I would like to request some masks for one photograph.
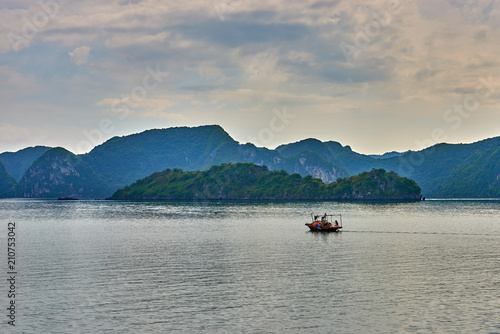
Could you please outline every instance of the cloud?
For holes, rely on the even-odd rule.
[[[69,56],[70,56],[72,61],[75,65],[80,66],[86,64],[88,60],[91,48],[87,46],[81,46],[83,47],[78,47],[73,50],[73,51],[69,52]]]
[[[126,116],[135,114],[141,117],[156,117],[156,116],[164,118],[170,115],[174,118],[179,118],[179,115],[165,113],[165,110],[170,109],[175,104],[172,100],[165,98],[142,98],[135,100],[132,97],[129,96],[121,98],[106,98],[96,103],[96,106],[105,107],[104,111],[114,113],[118,115],[126,115]]]
[[[30,129],[22,127],[20,127],[7,123],[0,125],[0,142],[15,142],[21,140],[23,140],[31,136],[32,133]]]
[[[128,112],[131,117],[119,124],[134,124],[137,120],[154,123],[156,117],[183,120],[203,119],[211,124],[232,119],[234,128],[244,132],[247,127],[267,126],[269,110],[285,105],[312,115],[326,115],[348,134],[349,125],[371,121],[364,126],[368,129],[376,119],[392,120],[401,126],[410,114],[425,114],[428,120],[441,126],[443,110],[476,88],[479,78],[493,74],[496,81],[500,80],[499,44],[500,32],[500,9],[489,0],[466,1],[458,0],[400,0],[400,9],[385,21],[391,0],[316,1],[264,0],[247,1],[229,0],[179,2],[171,0],[113,1],[59,1],[60,8],[17,53],[13,52],[6,35],[10,32],[21,34],[24,23],[44,9],[37,2],[8,0],[0,10],[0,110],[6,122],[19,125],[14,115],[53,115],[62,126],[79,126],[84,117],[90,125],[97,124],[104,111],[114,111],[117,118]],[[126,98],[135,87],[155,83],[146,68],[157,68],[170,73],[142,101],[131,101]],[[340,47],[341,42],[355,45],[363,33],[369,37],[348,62]],[[313,117],[308,117],[312,124],[305,124],[298,136],[312,127]],[[492,97],[481,106],[497,101]],[[51,106],[42,111],[40,105]],[[62,114],[79,116],[57,117]]]
[[[208,21],[195,23],[197,24],[182,26],[177,26],[173,29],[177,29],[190,39],[201,39],[228,47],[234,47],[256,43],[291,43],[301,39],[307,34],[307,27],[302,24],[292,24],[270,23],[264,24],[251,22],[227,21],[212,20]]]
[[[106,40],[106,46],[110,48],[121,48],[130,46],[135,47],[139,45],[144,45],[158,43],[164,43],[165,41],[171,34],[167,31],[162,31],[164,32],[150,34],[146,34],[138,32],[133,32],[127,35],[123,34],[117,34],[112,36]]]
[[[175,113],[167,113],[163,111],[159,110],[153,110],[148,112],[143,115],[144,117],[161,118],[173,120],[187,120],[187,118],[183,115]]]
[[[14,69],[7,65],[0,65],[0,96],[4,101],[3,105],[5,106],[7,100],[14,97],[25,96],[29,93],[33,93],[39,90],[40,87],[38,87],[37,80],[34,76],[27,74],[22,73]]]

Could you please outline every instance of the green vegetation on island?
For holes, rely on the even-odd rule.
[[[184,171],[180,169],[168,169],[162,172],[155,173],[115,192],[109,199],[122,200],[201,200],[206,199],[257,200],[390,200],[415,201],[420,199],[421,190],[415,181],[401,177],[393,172],[387,172],[382,169],[376,169],[347,178],[339,178],[336,183],[327,184],[316,178],[309,176],[303,177],[298,174],[289,174],[285,171],[271,171],[265,166],[259,166],[252,163],[232,163],[213,166],[207,171]]]

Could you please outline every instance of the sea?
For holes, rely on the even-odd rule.
[[[0,333],[500,333],[500,200],[436,199],[408,203],[384,202],[298,202],[166,201],[148,202],[85,200],[74,201],[7,199],[0,202]],[[344,228],[338,233],[311,233],[305,223],[311,222],[311,215],[337,214]]]

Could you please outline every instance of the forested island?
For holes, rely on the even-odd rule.
[[[131,185],[118,190],[108,199],[117,200],[227,200],[384,200],[417,201],[421,199],[421,190],[415,181],[398,175],[394,172],[387,172],[383,169],[373,169],[369,172],[364,172],[355,176],[337,179],[337,182],[326,184],[320,179],[309,176],[302,177],[298,174],[289,174],[285,171],[271,171],[265,166],[261,166],[251,163],[231,163],[213,166],[209,169],[204,171],[184,171],[180,169],[168,169],[162,172],[158,172],[137,181]]]

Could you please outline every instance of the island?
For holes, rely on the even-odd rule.
[[[308,176],[303,177],[298,174],[290,174],[283,170],[277,171],[270,171],[266,166],[262,166],[251,163],[231,163],[212,166],[210,169],[203,171],[184,171],[180,169],[168,169],[164,171],[155,173],[117,191],[107,199],[112,200],[346,200],[417,201],[421,199],[421,190],[415,181],[398,175],[394,172],[387,172],[383,169],[376,169],[346,178],[340,178],[335,182],[328,184],[319,179]]]

